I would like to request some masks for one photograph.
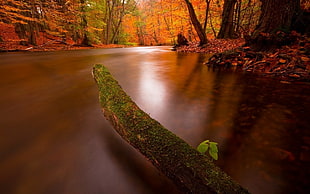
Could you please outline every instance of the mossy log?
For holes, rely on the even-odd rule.
[[[248,191],[235,182],[212,162],[211,158],[201,154],[189,145],[183,140],[165,128],[157,121],[152,118],[138,107],[122,89],[118,83],[103,65],[98,64],[94,66],[93,73],[94,78],[98,85],[99,91],[99,100],[105,116],[112,124],[115,129],[121,136],[125,140],[138,150],[162,172],[173,181],[180,190],[185,193],[248,193]]]

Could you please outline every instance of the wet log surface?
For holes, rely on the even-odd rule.
[[[161,125],[160,123],[152,118],[138,107],[122,89],[118,83],[103,65],[98,64],[94,66],[93,75],[99,89],[99,100],[105,116],[111,123],[120,136],[138,150],[162,172],[173,181],[180,190],[185,193],[248,193],[248,191],[232,180],[229,176],[216,166],[209,157],[201,154],[181,139]]]

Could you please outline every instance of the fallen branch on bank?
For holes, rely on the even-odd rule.
[[[235,182],[225,173],[220,168],[216,167],[210,158],[200,153],[174,134],[165,128],[158,122],[152,118],[138,107],[122,89],[118,83],[103,65],[98,64],[94,66],[93,73],[94,78],[97,83],[99,90],[99,98],[101,106],[104,112],[104,116],[110,121],[115,129],[121,136],[125,140],[138,150],[162,172],[173,181],[180,190],[186,193],[248,193],[248,191]]]
[[[59,44],[63,44],[69,47],[72,46],[74,46],[68,43],[63,40],[51,40],[47,42],[41,45],[40,45],[33,47],[29,47],[24,50],[39,49],[44,49],[45,46],[57,43]]]

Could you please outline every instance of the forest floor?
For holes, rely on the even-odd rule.
[[[83,46],[75,44],[74,40],[68,39],[64,40],[59,37],[48,34],[42,32],[38,32],[36,39],[37,45],[31,45],[27,44],[21,45],[20,43],[24,40],[18,36],[13,25],[8,24],[0,23],[0,52],[5,52],[28,51],[46,51],[69,50],[78,50],[82,49],[101,48],[117,48],[126,47],[123,45],[110,44],[108,45],[100,44],[87,47],[88,46]]]
[[[0,43],[0,52],[9,52],[28,51],[51,51],[70,50],[81,50],[86,49],[105,48],[120,48],[127,47],[124,45],[118,45],[114,44],[104,45],[96,45],[88,46],[76,45],[72,45],[61,43],[61,41],[53,41],[55,42],[47,46],[40,46],[42,45],[34,46],[25,46],[17,44],[5,44],[5,45]]]
[[[272,77],[278,79],[283,83],[300,82],[310,82],[310,38],[308,37],[294,34],[296,39],[293,43],[268,52],[256,52],[249,47],[243,46],[245,42],[243,39],[226,40],[222,39],[209,40],[209,43],[203,47],[198,47],[198,43],[191,43],[187,46],[178,47],[176,51],[181,52],[213,53],[215,53],[205,64],[214,68],[226,68],[235,69],[240,71],[251,72],[268,77]]]

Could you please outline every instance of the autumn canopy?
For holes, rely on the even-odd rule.
[[[252,35],[257,36],[257,31],[271,30],[290,27],[294,24],[297,29],[308,30],[302,26],[307,8],[309,8],[309,1],[279,1],[274,0],[269,3],[265,0],[175,0],[117,0],[113,1],[101,0],[54,0],[50,1],[34,0],[0,0],[0,43],[3,48],[8,45],[42,45],[52,40],[59,40],[71,45],[75,44],[86,46],[102,44],[147,45],[173,45],[177,43],[177,34],[182,34],[191,42],[199,42],[203,46],[209,39],[218,38],[242,38]],[[276,17],[284,18],[275,22],[269,22],[270,25],[266,26],[266,22]],[[265,10],[279,10],[272,14]],[[277,17],[277,13],[288,13]],[[293,22],[289,18],[293,18],[298,22]],[[300,11],[300,3],[304,10]],[[284,20],[290,23],[283,24]],[[273,9],[277,6],[281,9]],[[286,12],[282,11],[291,8]]]

